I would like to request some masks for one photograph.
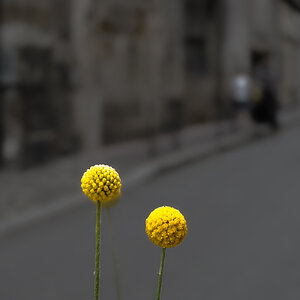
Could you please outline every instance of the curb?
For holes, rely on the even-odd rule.
[[[253,129],[234,133],[229,133],[220,137],[212,137],[204,143],[187,149],[183,149],[152,159],[140,166],[122,180],[125,191],[132,189],[135,186],[154,176],[183,166],[195,161],[200,161],[225,151],[239,147],[258,139],[254,135]],[[29,212],[23,214],[12,220],[0,223],[0,238],[19,232],[21,229],[28,228],[37,224],[78,208],[89,205],[87,201],[82,201],[82,195],[75,194],[74,197],[70,197],[71,200],[51,204],[43,207],[39,207]],[[297,111],[289,116],[282,116],[281,121],[283,128],[289,128],[294,127],[300,124],[300,112]]]

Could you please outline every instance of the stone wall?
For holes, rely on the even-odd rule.
[[[32,1],[3,1],[2,8],[2,20],[0,28],[1,34],[1,69],[0,74],[1,100],[4,111],[3,133],[4,131],[3,148],[4,158],[7,162],[21,166],[27,166],[50,158],[64,152],[69,152],[71,148],[71,138],[73,134],[70,112],[70,90],[71,86],[70,75],[70,53],[68,37],[68,32],[64,29],[69,27],[65,9],[56,1]]]
[[[291,1],[267,0],[171,0],[138,1],[106,0],[102,1],[86,0],[5,0],[3,3],[1,33],[3,56],[0,75],[2,100],[6,98],[4,108],[17,101],[35,101],[45,104],[54,121],[49,121],[45,135],[33,133],[34,138],[52,139],[58,153],[75,147],[71,142],[75,136],[83,149],[91,149],[107,143],[156,134],[166,130],[176,130],[194,123],[211,121],[218,117],[228,117],[226,113],[230,108],[230,82],[237,72],[242,72],[252,76],[255,56],[265,55],[269,59],[271,70],[277,79],[277,86],[283,105],[291,105],[299,102],[300,90],[299,13],[290,5]],[[17,131],[23,144],[26,126],[21,125]],[[43,113],[37,108],[36,115],[40,118]],[[7,131],[6,136],[14,136]],[[10,125],[16,121],[7,121]]]
[[[300,30],[299,32],[300,24],[300,12],[297,12],[285,3],[283,1],[280,6],[281,30],[281,35],[282,63],[281,68],[282,72],[281,97],[283,105],[291,106],[296,105],[300,103]]]

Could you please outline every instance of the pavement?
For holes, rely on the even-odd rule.
[[[139,183],[160,173],[202,159],[247,143],[270,134],[268,130],[258,129],[247,120],[234,126],[231,122],[225,121],[192,126],[179,131],[177,135],[171,134],[161,134],[151,139],[144,139],[108,146],[92,151],[88,151],[65,157],[38,167],[22,171],[13,169],[2,171],[0,175],[1,188],[0,193],[0,237],[31,224],[64,212],[66,210],[83,205],[82,194],[80,187],[80,179],[83,173],[89,166],[100,163],[109,164],[117,169],[122,179],[124,189],[131,189]],[[297,124],[300,120],[300,109],[296,109],[281,113],[280,118],[283,128]]]
[[[145,233],[145,219],[156,206],[169,205],[180,209],[187,221],[188,233],[182,244],[173,249],[167,249],[161,299],[252,300],[298,300],[300,296],[300,220],[299,216],[300,174],[300,125],[296,122],[287,124],[279,133],[256,138],[252,143],[239,141],[238,147],[223,149],[211,156],[194,160],[171,169],[169,162],[164,169],[127,188],[128,176],[124,178],[122,198],[116,207],[112,207],[110,215],[106,209],[102,215],[100,299],[117,299],[108,231],[111,218],[114,227],[115,247],[121,287],[121,300],[134,299],[150,300],[155,298],[157,279],[161,250],[150,242]],[[95,205],[79,192],[80,205],[71,205],[60,213],[56,212],[49,216],[1,237],[0,258],[0,300],[24,299],[63,300],[93,299]]]

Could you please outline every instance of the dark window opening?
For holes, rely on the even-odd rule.
[[[184,10],[186,15],[190,17],[197,17],[201,16],[208,17],[212,15],[215,9],[218,0],[185,0],[184,5]]]
[[[257,51],[255,50],[251,52],[251,63],[252,73],[255,73],[258,67],[259,67],[267,63],[268,63],[269,57],[269,53],[265,51]]]
[[[185,41],[185,68],[187,72],[188,73],[194,75],[202,75],[206,73],[207,69],[205,47],[205,42],[203,38],[193,37],[187,37]]]

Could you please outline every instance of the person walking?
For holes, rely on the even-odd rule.
[[[251,116],[254,121],[258,123],[262,123],[267,124],[274,130],[279,130],[278,113],[279,106],[276,88],[275,84],[274,79],[270,71],[269,66],[267,59],[265,59],[257,68],[256,74],[254,75],[253,86],[253,101],[251,109]]]

